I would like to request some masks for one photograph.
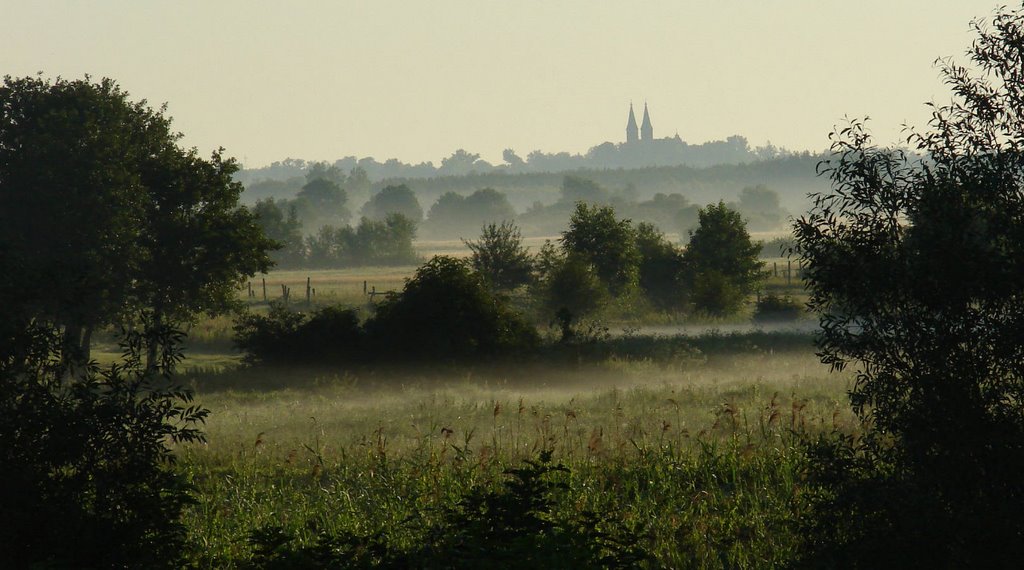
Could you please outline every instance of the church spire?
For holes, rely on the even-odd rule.
[[[645,103],[643,121],[641,127],[641,139],[645,141],[654,141],[653,132],[653,127],[650,119],[646,101]]]
[[[626,143],[633,143],[638,141],[638,128],[633,109],[632,103],[631,102],[626,130]]]

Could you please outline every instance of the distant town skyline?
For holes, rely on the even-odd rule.
[[[677,134],[690,144],[744,135],[753,147],[770,143],[793,150],[824,150],[830,130],[845,117],[868,116],[881,144],[897,143],[903,122],[923,128],[929,116],[925,102],[950,98],[933,61],[949,55],[962,62],[972,39],[970,20],[990,15],[998,3],[984,1],[912,0],[847,3],[809,1],[682,3],[665,0],[625,4],[586,1],[497,3],[457,0],[430,2],[313,2],[173,1],[22,2],[2,0],[0,71],[5,74],[113,78],[136,99],[147,98],[154,107],[165,103],[185,141],[205,154],[220,146],[248,166],[256,168],[287,157],[327,161],[349,155],[436,164],[460,147],[498,164],[506,147],[525,157],[531,151],[583,153],[603,141],[624,142],[626,117],[631,101],[639,114],[648,102],[658,138]]]

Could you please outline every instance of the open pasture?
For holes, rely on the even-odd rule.
[[[190,376],[199,400],[212,411],[206,430],[209,443],[179,448],[182,464],[197,487],[199,502],[188,511],[187,522],[206,567],[227,567],[251,555],[249,536],[256,528],[282,528],[308,546],[322,533],[377,537],[394,549],[411,549],[423,544],[427,527],[438,524],[440,514],[476,489],[496,489],[508,478],[501,474],[546,450],[569,469],[566,492],[558,497],[558,517],[597,511],[640,533],[656,567],[763,567],[785,560],[797,543],[794,521],[803,499],[800,494],[801,456],[795,450],[797,432],[857,428],[844,400],[849,377],[830,373],[817,360],[810,347],[776,350],[746,345],[734,351],[726,347],[672,362],[611,360],[590,364],[454,367],[382,370],[335,370],[255,369]]]

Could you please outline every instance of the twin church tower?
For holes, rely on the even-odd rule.
[[[640,141],[654,141],[653,129],[646,102],[645,101],[643,119],[642,125],[639,128],[639,137],[637,124],[633,109],[632,102],[630,105],[628,120],[626,130],[626,143],[634,143]]]

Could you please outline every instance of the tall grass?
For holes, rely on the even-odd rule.
[[[784,564],[799,543],[794,521],[806,504],[800,482],[803,459],[794,434],[804,430],[853,429],[853,419],[842,404],[847,379],[828,376],[807,348],[777,351],[750,350],[665,365],[654,360],[615,360],[592,366],[520,370],[436,370],[341,373],[308,372],[289,377],[268,370],[252,390],[228,374],[195,378],[202,402],[212,410],[207,445],[182,447],[183,466],[198,491],[199,502],[187,513],[199,567],[239,567],[254,554],[249,538],[256,529],[281,527],[308,546],[324,535],[376,536],[392,549],[414,551],[426,538],[424,530],[444,526],[443,513],[476,489],[498,489],[506,471],[546,450],[569,469],[566,491],[558,497],[557,517],[596,511],[633,530],[658,567],[771,567]]]

